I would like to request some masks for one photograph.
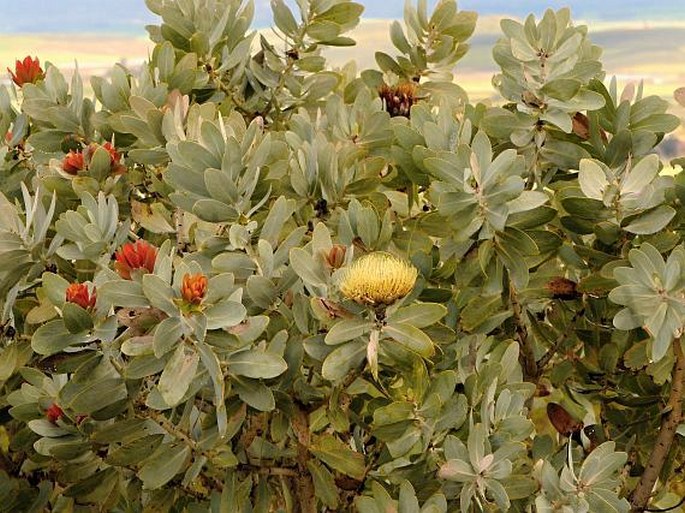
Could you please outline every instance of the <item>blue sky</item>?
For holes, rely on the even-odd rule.
[[[147,11],[143,0],[0,0],[0,12],[4,13],[0,20],[0,33],[38,33],[59,32],[80,33],[111,32],[144,35],[144,25],[155,22],[155,17]],[[685,0],[653,0],[647,8],[645,0],[459,0],[459,9],[475,10],[482,14],[504,14],[522,17],[531,12],[539,14],[547,7],[558,8],[565,5],[570,5],[575,19],[609,20],[613,19],[632,20],[648,17],[652,19],[676,19],[685,20]],[[404,0],[356,0],[367,7],[363,17],[397,19],[402,17]],[[256,26],[270,25],[271,11],[268,0],[256,0]]]

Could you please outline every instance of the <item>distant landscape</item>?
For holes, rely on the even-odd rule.
[[[19,33],[52,33],[57,32],[77,34],[88,33],[104,33],[137,34],[141,32],[145,24],[154,22],[155,17],[147,8],[143,0],[23,0],[19,2],[2,1],[3,16],[0,20],[0,34]],[[647,18],[652,21],[685,20],[685,2],[678,0],[659,0],[647,3],[643,0],[517,0],[506,2],[499,0],[459,0],[459,9],[476,11],[482,15],[505,15],[523,17],[530,13],[541,15],[546,8],[571,7],[575,19],[598,21],[641,21]],[[365,6],[364,18],[397,19],[402,17],[404,0],[355,0]],[[271,24],[271,11],[268,0],[255,0],[255,27],[265,27]],[[437,0],[428,0],[429,7],[435,5]],[[285,0],[290,6],[296,5],[294,0]]]
[[[673,102],[672,92],[678,87],[685,85],[685,2],[675,1],[655,2],[647,8],[642,0],[577,0],[570,2],[551,0],[526,0],[504,3],[499,0],[460,0],[459,9],[476,10],[480,16],[476,32],[470,41],[472,49],[456,68],[457,81],[468,91],[472,100],[499,101],[489,82],[497,68],[491,56],[491,47],[499,36],[499,20],[503,15],[522,18],[530,12],[540,15],[546,7],[558,8],[570,4],[575,22],[588,24],[593,42],[604,48],[603,60],[608,77],[617,76],[621,84],[644,80],[646,94],[659,94],[673,103],[675,113],[685,119],[685,110]],[[30,53],[52,62],[69,73],[76,60],[82,75],[105,74],[115,61],[134,66],[146,59],[152,49],[143,26],[156,21],[156,17],[148,11],[142,0],[65,0],[55,1],[26,0],[2,6],[5,15],[0,20],[0,70],[13,65],[14,59]],[[378,50],[393,52],[388,36],[389,19],[401,19],[403,0],[360,0],[367,6],[363,22],[353,35],[359,43],[355,49],[333,49],[327,54],[333,66],[340,66],[353,57],[360,68],[375,67],[373,55]],[[255,27],[269,27],[271,20],[269,0],[256,0]],[[667,146],[685,155],[685,131],[682,127],[677,135],[681,142]],[[0,74],[2,80],[6,81],[6,74]]]

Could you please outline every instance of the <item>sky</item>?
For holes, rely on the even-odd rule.
[[[0,0],[0,34],[37,33],[119,33],[144,35],[144,25],[155,22],[155,16],[148,11],[143,0]],[[685,0],[652,0],[646,9],[646,0],[460,0],[458,4],[461,10],[476,10],[480,15],[503,14],[522,17],[531,12],[539,15],[547,7],[558,8],[568,4],[571,8],[575,19],[604,20],[639,20],[648,16],[650,20],[667,19],[679,19],[685,22]],[[398,19],[402,17],[404,0],[357,0],[365,6],[364,18]],[[270,25],[271,13],[268,0],[255,0],[256,9],[255,26],[262,27]],[[429,4],[435,4],[436,0],[429,0]],[[287,0],[292,6],[293,0]]]

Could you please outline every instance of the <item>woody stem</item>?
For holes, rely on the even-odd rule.
[[[669,454],[678,426],[683,418],[682,403],[685,386],[685,356],[682,349],[680,337],[673,342],[673,347],[675,355],[675,365],[672,376],[671,389],[664,413],[661,420],[661,425],[656,442],[640,480],[631,497],[631,513],[641,513],[645,511],[654,487]]]

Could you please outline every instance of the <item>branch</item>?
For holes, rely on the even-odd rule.
[[[186,241],[185,241],[183,232],[184,228],[183,221],[184,223],[184,215],[183,210],[178,206],[173,213],[173,218],[174,226],[176,233],[176,249],[179,254],[182,254],[183,250],[184,250]]]
[[[672,343],[675,355],[675,366],[673,371],[671,389],[667,404],[661,421],[661,425],[656,442],[640,480],[631,497],[631,513],[641,513],[645,511],[654,487],[666,460],[675,437],[676,430],[683,417],[682,406],[683,393],[685,386],[685,356],[682,349],[679,337]]]
[[[309,471],[307,464],[309,457],[309,449],[311,441],[311,435],[307,413],[297,404],[294,415],[291,419],[291,426],[297,440],[297,464],[299,477],[296,480],[296,486],[298,499],[300,508],[298,513],[316,513],[316,500],[313,479]]]
[[[539,375],[539,369],[536,360],[532,341],[528,336],[527,328],[523,321],[522,312],[522,308],[518,300],[513,284],[510,283],[509,289],[510,291],[509,298],[512,309],[515,326],[516,335],[521,349],[520,357],[524,375],[524,381],[535,382]]]
[[[583,316],[586,308],[582,307],[577,311],[575,312],[573,316],[558,336],[553,345],[543,356],[537,363],[538,368],[540,372],[547,366],[562,344],[569,336],[572,330],[573,330],[578,319]]]

